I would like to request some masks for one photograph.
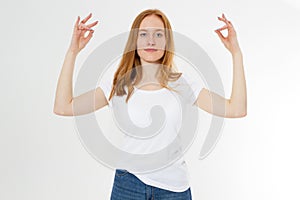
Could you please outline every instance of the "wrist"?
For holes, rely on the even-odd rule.
[[[67,54],[73,56],[77,56],[79,52],[71,49],[68,49],[67,52]]]
[[[231,53],[233,57],[238,56],[242,56],[242,53],[240,49],[239,49],[237,50],[236,50],[232,52]]]

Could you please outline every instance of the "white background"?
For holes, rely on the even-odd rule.
[[[50,200],[57,199],[90,200],[109,199],[114,171],[97,162],[83,147],[77,135],[73,117],[57,116],[52,112],[57,81],[71,37],[72,29],[78,15],[82,18],[92,11],[93,15],[91,21],[99,20],[93,38],[77,59],[74,74],[74,81],[82,64],[89,54],[100,44],[115,35],[129,30],[134,18],[144,9],[157,8],[163,11],[170,20],[174,31],[184,34],[202,46],[213,60],[218,69],[224,84],[226,97],[230,97],[232,78],[232,66],[231,57],[213,30],[224,25],[216,19],[223,12],[231,20],[237,31],[240,44],[243,52],[248,94],[248,114],[245,118],[235,119],[225,119],[222,136],[211,154],[203,160],[198,159],[205,132],[201,131],[187,154],[187,161],[191,176],[191,183],[193,199],[217,200],[288,199],[300,199],[299,189],[300,169],[299,155],[300,150],[299,139],[299,107],[300,97],[299,93],[300,41],[300,5],[297,0],[241,1],[228,0],[216,1],[174,1],[139,0],[97,1],[43,1],[31,0],[27,1],[11,1],[1,2],[0,86],[1,91],[0,162],[0,199],[11,200]],[[106,112],[104,108],[96,113]],[[201,112],[205,116],[210,117],[208,113]]]

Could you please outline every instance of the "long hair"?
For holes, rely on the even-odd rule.
[[[158,70],[158,80],[162,87],[175,91],[177,91],[168,86],[168,81],[175,81],[180,77],[182,73],[176,72],[176,68],[173,62],[174,52],[174,43],[172,30],[171,25],[164,13],[157,9],[149,9],[140,13],[135,19],[132,25],[126,45],[124,50],[123,55],[117,70],[114,75],[112,89],[109,97],[109,101],[113,95],[122,96],[126,94],[124,87],[127,86],[128,90],[126,101],[127,103],[134,89],[133,85],[138,84],[142,77],[142,68],[137,66],[141,66],[140,58],[137,52],[137,44],[138,30],[143,19],[149,15],[155,15],[159,17],[162,21],[164,25],[165,32],[166,38],[166,42],[165,51],[163,56],[160,60],[161,67]]]

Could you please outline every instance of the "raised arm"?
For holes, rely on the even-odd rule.
[[[223,117],[230,118],[236,118],[243,117],[247,115],[247,101],[246,82],[245,78],[242,53],[237,40],[236,32],[231,22],[226,19],[224,13],[222,17],[218,17],[218,19],[226,23],[223,27],[216,30],[215,31],[225,46],[230,52],[232,56],[233,66],[233,76],[232,91],[230,99],[227,99],[219,95],[204,88],[200,93],[196,101],[197,106],[206,111],[212,114]],[[220,31],[228,29],[228,36],[224,37]]]
[[[71,43],[69,48],[65,56],[65,58],[58,81],[53,111],[56,115],[69,116],[80,115],[89,113],[101,108],[108,104],[108,103],[101,88],[99,87],[95,90],[91,90],[77,97],[73,97],[73,87],[72,81],[75,62],[76,58],[79,53],[86,45],[92,37],[94,30],[90,29],[98,23],[98,21],[92,23],[88,25],[84,24],[91,18],[92,14],[90,14],[79,23],[81,17],[78,17],[74,27]],[[88,30],[89,32],[88,37],[84,37],[84,35]],[[95,104],[90,104],[93,102],[93,98],[95,98]],[[73,105],[76,105],[76,110],[73,109]]]

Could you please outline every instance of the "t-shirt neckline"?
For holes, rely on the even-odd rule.
[[[140,89],[135,86],[133,86],[136,91],[147,93],[154,93],[158,92],[163,91],[167,88],[164,87],[160,88],[161,89],[152,90],[148,90]]]

